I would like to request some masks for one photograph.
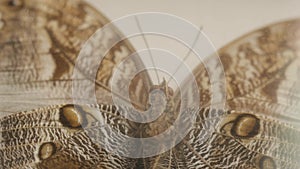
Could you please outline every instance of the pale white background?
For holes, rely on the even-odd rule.
[[[300,0],[239,0],[188,0],[184,1],[174,0],[122,0],[86,0],[91,4],[98,9],[111,20],[114,20],[124,16],[140,12],[162,12],[176,15],[185,19],[199,27],[203,27],[203,30],[215,47],[217,49],[221,48],[222,46],[244,34],[266,25],[288,19],[300,17]],[[188,49],[177,43],[168,39],[160,37],[147,36],[148,43],[151,48],[160,48],[168,50],[182,57],[186,55]],[[140,37],[129,39],[137,50],[146,48],[143,39]],[[198,64],[195,60],[191,59],[190,63]]]
[[[198,26],[203,26],[205,32],[217,48],[219,48],[234,39],[243,34],[270,23],[276,22],[290,18],[300,17],[300,1],[298,0],[239,0],[185,0],[187,1],[179,0],[125,0],[87,0],[98,9],[104,13],[108,18],[113,20],[126,15],[141,12],[164,12],[176,15],[185,19]]]

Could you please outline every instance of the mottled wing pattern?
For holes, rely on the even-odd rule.
[[[81,60],[82,63],[76,65],[78,70],[82,73],[84,78],[72,78],[77,57],[82,46],[94,32],[108,22],[106,18],[96,10],[80,0],[4,0],[0,2],[0,38],[0,105],[1,117],[7,113],[33,109],[38,107],[56,104],[68,103],[72,102],[72,82],[77,81],[81,88],[85,90],[75,92],[89,92],[91,87],[84,86],[86,81],[90,81],[94,82],[94,79],[89,79],[89,71],[97,71],[95,91],[97,94],[98,103],[111,103],[111,92],[110,86],[112,73],[119,63],[134,51],[127,41],[123,41],[117,44],[111,49],[106,49],[115,39],[119,39],[121,35],[116,29],[111,29],[99,35],[100,39],[95,43],[91,44],[87,43],[84,48],[91,48],[90,53],[109,51],[99,67],[93,67],[87,63]],[[150,81],[147,73],[141,73],[131,84],[140,86],[138,91],[144,93],[148,92]],[[147,98],[147,94],[138,95],[136,89],[133,89],[131,99],[141,105],[145,105]],[[143,66],[140,60],[135,59],[126,67],[128,72],[133,72],[138,67]],[[89,102],[91,97],[77,98]],[[93,62],[100,62],[100,60],[93,60]]]
[[[225,87],[226,93],[220,93],[220,97],[224,97],[225,102],[224,109],[217,109],[212,99],[212,93],[223,89],[211,88],[212,84],[208,75],[208,68],[217,70],[220,67],[212,67],[218,64],[207,64],[216,62],[213,58],[209,58],[196,68],[194,72],[198,85],[200,93],[200,102],[201,108],[197,113],[196,121],[193,128],[183,141],[171,150],[156,157],[146,159],[145,165],[149,168],[236,168],[274,169],[279,168],[296,169],[300,167],[300,129],[299,124],[300,112],[299,108],[300,94],[299,88],[300,64],[300,20],[291,20],[266,27],[244,36],[219,50],[220,59],[224,69],[226,82]],[[186,91],[179,91],[184,94],[191,94],[195,93],[186,88]],[[188,79],[186,83],[190,83]]]
[[[0,142],[0,168],[135,168],[135,161],[108,153],[105,149],[91,141],[87,134],[91,130],[83,130],[81,125],[92,124],[94,118],[86,119],[89,113],[82,108],[76,110],[69,104],[73,103],[72,92],[72,85],[74,81],[79,82],[81,91],[75,92],[90,92],[91,86],[84,86],[86,80],[94,83],[98,103],[112,103],[111,98],[112,93],[110,88],[112,73],[119,63],[132,53],[133,49],[127,41],[122,41],[110,49],[106,49],[115,39],[119,39],[122,35],[115,29],[106,30],[106,32],[96,35],[102,38],[96,43],[86,43],[89,37],[98,29],[108,22],[104,16],[81,0],[2,0],[0,4],[0,104],[1,117]],[[85,43],[85,48],[89,48],[91,55],[95,52],[102,52],[109,51],[104,59],[100,64],[99,69],[91,66],[84,61],[76,67],[82,75],[83,79],[77,79],[72,76],[79,53]],[[136,88],[130,88],[131,98],[133,102],[146,105],[148,90],[151,84],[147,73],[142,73],[132,81],[131,86],[140,86]],[[137,131],[135,126],[116,115],[113,108],[104,107],[100,106],[103,112],[98,112],[98,116],[108,117],[104,123],[111,124],[119,130],[123,130],[125,134],[129,135],[131,130]],[[136,59],[127,62],[126,72],[134,72],[137,67],[143,66],[140,60]],[[88,79],[91,69],[97,69],[96,79]],[[76,98],[89,102],[91,98]],[[100,138],[107,138],[98,132]],[[93,62],[100,62],[98,59]]]
[[[156,121],[149,124],[136,124],[122,118],[118,106],[107,106],[103,104],[92,106],[75,106],[71,104],[62,104],[71,102],[72,80],[79,81],[92,80],[87,78],[79,79],[72,79],[75,62],[81,46],[93,32],[107,22],[105,18],[83,2],[76,0],[72,1],[62,0],[58,1],[42,0],[3,0],[0,7],[1,60],[0,67],[0,82],[1,112],[15,112],[53,104],[57,105],[9,115],[1,118],[0,152],[2,168],[140,168],[141,164],[145,168],[239,168],[250,169],[300,168],[300,153],[299,102],[299,56],[299,44],[300,20],[294,20],[269,26],[249,34],[231,43],[219,51],[225,74],[225,91],[219,95],[225,100],[225,109],[219,109],[212,100],[212,92],[219,92],[223,89],[212,88],[208,70],[221,69],[214,58],[209,58],[196,68],[194,72],[200,92],[200,109],[185,110],[184,112],[197,111],[196,120],[191,131],[180,143],[170,150],[155,157],[135,160],[121,157],[107,151],[98,141],[113,145],[114,141],[125,139],[120,135],[114,135],[112,140],[105,140],[110,133],[101,129],[106,125],[110,125],[117,131],[133,137],[149,137],[159,133],[171,126],[177,116],[171,112],[180,104],[175,100],[175,105]],[[98,103],[111,103],[110,85],[112,72],[116,67],[133,49],[125,42],[121,42],[111,49],[97,71],[96,90]],[[139,87],[134,89],[131,98],[141,105],[145,105],[150,84],[147,74],[143,74],[130,85]],[[97,43],[86,43],[91,55],[96,52],[105,52],[112,41],[120,37],[116,29],[96,36],[102,39]],[[82,61],[77,67],[84,77],[88,77],[94,67],[88,65],[94,60]],[[142,66],[138,59],[125,66],[134,72],[135,67]],[[181,94],[196,94],[187,89]],[[175,99],[178,99],[179,92],[175,92]],[[85,100],[90,98],[78,98]]]
[[[253,108],[256,107],[258,111],[265,108],[264,112],[275,116],[292,117],[299,120],[299,109],[300,101],[299,97],[300,91],[299,87],[300,63],[300,55],[299,57],[300,48],[299,44],[300,40],[300,20],[292,20],[267,27],[246,36],[225,47],[220,51],[220,55],[225,71],[228,84],[227,87],[227,106],[234,109],[245,106],[251,108],[254,112]]]
[[[57,105],[19,113],[7,116],[1,119],[0,123],[1,127],[1,139],[0,152],[1,168],[36,168],[51,169],[56,168],[63,169],[67,169],[116,168],[134,168],[137,162],[133,159],[124,158],[106,151],[98,142],[109,137],[105,131],[100,129],[106,124],[111,126],[115,130],[120,131],[129,136],[134,136],[135,124],[123,120],[120,116],[118,107],[101,105],[91,106]],[[115,137],[113,139],[123,139]],[[109,140],[112,142],[115,140]]]

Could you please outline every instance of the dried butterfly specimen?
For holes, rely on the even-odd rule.
[[[106,22],[102,15],[81,1],[75,1],[25,0],[23,1],[9,1],[1,2],[0,10],[2,23],[0,31],[2,48],[0,56],[1,62],[0,96],[6,98],[0,101],[1,112],[29,111],[11,114],[0,119],[1,135],[0,157],[2,168],[246,168],[268,169],[281,168],[299,168],[300,151],[299,134],[299,97],[298,78],[300,73],[299,50],[300,20],[293,20],[269,26],[251,33],[227,45],[219,51],[226,78],[225,109],[219,109],[211,100],[212,93],[219,89],[212,89],[206,66],[215,66],[216,61],[210,58],[196,68],[194,72],[200,92],[201,107],[198,111],[193,128],[181,142],[170,150],[157,156],[141,159],[132,159],[119,156],[103,148],[96,142],[108,138],[114,139],[105,141],[113,145],[114,141],[123,139],[122,137],[112,136],[102,130],[104,123],[116,130],[132,137],[150,137],[171,126],[180,102],[179,97],[180,93],[193,96],[194,92],[189,87],[184,91],[175,91],[174,95],[169,94],[165,83],[158,87],[171,97],[164,114],[155,121],[147,124],[140,124],[127,120],[120,116],[120,112],[135,111],[119,105],[111,105],[109,86],[110,77],[114,67],[133,50],[126,41],[116,46],[101,65],[97,75],[97,93],[99,105],[71,105],[71,80],[78,80],[71,78],[74,61],[82,44],[94,31]],[[148,75],[145,73],[136,80],[142,83],[142,90],[133,91],[132,100],[145,106],[151,85]],[[91,48],[106,46],[110,39],[119,35],[117,31],[103,35],[104,39]],[[84,64],[79,66],[84,74],[89,74],[86,68]],[[139,60],[134,60],[136,67],[142,66]],[[185,84],[190,83],[188,76]]]
[[[299,104],[299,92],[300,58],[299,53],[300,45],[300,20],[291,20],[262,28],[244,36],[231,43],[219,50],[220,59],[223,65],[226,81],[226,91],[224,96],[225,102],[225,110],[213,109],[218,105],[211,105],[211,97],[214,90],[223,90],[216,88],[212,89],[207,67],[215,66],[217,61],[212,58],[208,58],[203,64],[198,66],[194,71],[200,92],[200,101],[203,108],[198,112],[196,122],[194,127],[182,142],[169,151],[156,157],[147,159],[148,164],[147,168],[248,168],[268,169],[283,168],[299,168],[300,151]],[[185,90],[187,91],[180,91],[188,94],[193,98],[193,91]],[[211,67],[216,71],[219,67]],[[179,93],[177,92],[174,97],[178,97]],[[212,109],[205,109],[205,107],[212,107]],[[187,84],[190,83],[187,79]]]
[[[96,30],[100,28],[108,22],[99,12],[80,0],[54,0],[5,0],[0,2],[0,12],[2,26],[0,30],[1,42],[0,89],[1,100],[0,111],[7,113],[31,109],[54,104],[71,103],[72,99],[71,91],[72,81],[82,81],[90,79],[74,79],[72,76],[76,59],[81,48],[84,43]],[[104,103],[111,104],[110,77],[114,68],[118,64],[134,51],[131,45],[124,41],[114,46],[107,55],[98,70],[96,81],[96,91],[99,103]],[[105,47],[110,45],[111,41],[120,37],[119,31],[111,29],[100,35],[101,39],[96,46],[91,48],[97,50],[106,51]],[[142,73],[132,82],[134,87],[136,83],[144,82],[139,90],[145,93],[148,91],[150,82],[148,75]],[[88,76],[89,72],[88,63],[83,63],[77,66],[81,73]],[[128,70],[143,66],[141,60],[133,60]],[[145,104],[147,97],[143,98],[131,98],[132,100]],[[90,89],[86,86],[81,86],[84,88],[88,91]],[[89,98],[79,98],[82,99],[89,100]]]
[[[60,152],[55,142],[71,137],[76,133],[83,120],[80,114],[70,108],[66,108],[66,114],[56,115],[53,105],[68,104],[72,103],[72,81],[85,81],[90,79],[75,79],[71,76],[75,68],[75,61],[82,46],[89,37],[98,29],[108,22],[105,17],[87,4],[79,0],[2,0],[0,4],[0,38],[1,47],[0,60],[0,107],[1,117],[21,111],[35,109],[41,110],[25,113],[21,118],[17,114],[15,123],[11,117],[15,115],[3,118],[1,124],[0,168],[42,168],[67,167],[72,168],[89,167],[95,158],[102,159],[98,166],[114,166],[118,168],[132,165],[132,161],[119,157],[115,157],[94,145],[90,145],[95,148],[94,153],[88,153],[90,157],[81,156],[74,159],[78,151],[71,151],[71,154],[65,153],[65,159],[59,156],[61,161],[52,162],[52,164],[37,164],[49,158],[55,152]],[[98,103],[111,104],[110,77],[114,67],[134,51],[128,41],[122,41],[114,46],[104,59],[97,73],[95,89]],[[131,99],[143,106],[146,102],[147,94],[143,94],[140,99],[135,97],[137,91],[147,93],[150,87],[150,81],[147,74],[142,73],[132,81],[132,86],[140,86],[131,90],[132,94]],[[111,29],[101,35],[102,40],[91,49],[106,51],[105,47],[110,45],[111,41],[119,37],[118,30]],[[141,61],[137,59],[131,61],[127,71],[134,70],[142,65]],[[88,76],[88,62],[76,66],[83,74]],[[85,92],[89,92],[89,87],[81,85]],[[70,125],[63,122],[71,120]],[[86,101],[90,98],[78,98]],[[30,123],[30,119],[39,121]],[[46,106],[51,106],[47,108],[39,109]],[[87,140],[81,140],[87,144]],[[102,158],[98,158],[101,153]],[[110,158],[115,158],[115,162]],[[37,117],[41,115],[45,117]],[[62,143],[64,145],[71,145]]]

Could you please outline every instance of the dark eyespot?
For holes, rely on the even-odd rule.
[[[260,125],[260,120],[255,116],[251,114],[241,114],[243,115],[239,115],[233,123],[232,129],[231,130],[231,134],[236,137],[243,138],[250,138],[255,136],[259,133]]]
[[[10,6],[14,6],[19,7],[23,5],[23,0],[9,0],[8,5]]]
[[[276,169],[276,165],[273,159],[267,156],[264,156],[260,158],[259,163],[259,169]]]
[[[80,106],[74,105],[66,105],[60,109],[60,120],[63,125],[67,127],[73,128],[77,128],[84,127],[84,126],[86,123],[86,113]]]
[[[46,142],[48,143],[44,143],[40,146],[39,150],[38,155],[41,160],[44,160],[50,157],[54,154],[55,154],[56,150],[56,146],[55,144],[51,142]]]

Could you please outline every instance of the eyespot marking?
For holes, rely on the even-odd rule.
[[[273,159],[267,156],[264,156],[260,158],[259,163],[259,169],[276,169],[276,165]]]
[[[2,13],[0,11],[0,31],[4,26],[5,24],[2,17]]]
[[[24,0],[9,0],[8,5],[11,6],[18,6],[18,7],[22,6],[24,2],[22,1]]]
[[[56,150],[56,146],[55,144],[51,142],[46,142],[48,143],[43,143],[40,147],[38,153],[38,157],[42,160],[48,159],[50,157],[54,154],[55,154]]]
[[[251,114],[242,114],[238,116],[234,122],[231,129],[231,134],[236,137],[243,138],[250,138],[255,136],[259,133],[260,125],[260,120],[255,116]]]
[[[81,108],[83,107],[72,105],[65,105],[67,106],[63,106],[60,110],[60,120],[63,125],[67,127],[74,128],[78,128],[83,127],[86,123],[86,112]]]

